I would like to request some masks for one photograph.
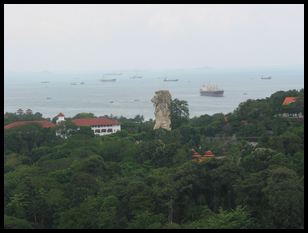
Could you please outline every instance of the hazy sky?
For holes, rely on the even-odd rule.
[[[53,72],[70,71],[87,71],[127,69],[170,68],[184,68],[210,66],[218,68],[231,67],[279,66],[285,67],[304,65],[304,5],[154,5],[148,4],[138,5],[68,5],[53,5],[49,4],[39,5],[11,5],[4,6],[4,25],[5,71],[37,71],[48,70]]]

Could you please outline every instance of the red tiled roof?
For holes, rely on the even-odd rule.
[[[39,121],[17,121],[12,123],[5,126],[4,127],[5,129],[9,129],[25,125],[34,124],[38,124],[42,126],[44,128],[50,128],[55,127],[55,123],[54,125],[53,123],[48,121],[49,120],[41,120]]]
[[[59,117],[64,117],[64,114],[62,113],[60,113],[56,116]]]
[[[100,118],[88,118],[76,119],[72,120],[73,123],[78,126],[86,126],[103,125],[120,125],[120,123],[116,120],[102,117]]]
[[[283,102],[283,105],[287,105],[291,103],[296,102],[296,97],[286,97]]]
[[[209,150],[208,152],[207,150],[204,156],[209,157],[213,157],[215,155],[212,153],[213,152]]]

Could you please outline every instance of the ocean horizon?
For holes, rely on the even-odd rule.
[[[131,118],[142,114],[146,120],[154,118],[154,109],[151,99],[157,90],[169,90],[173,98],[187,101],[191,117],[207,114],[212,115],[216,113],[225,113],[233,112],[241,102],[251,99],[258,99],[265,98],[278,91],[286,91],[292,89],[298,90],[304,87],[304,74],[303,69],[235,69],[195,68],[196,69],[150,70],[118,71],[113,75],[111,71],[93,72],[55,73],[51,72],[15,73],[5,73],[4,82],[4,112],[15,112],[20,108],[42,113],[45,118],[52,118],[62,111],[68,118],[82,112],[91,112],[97,116],[112,115],[118,117],[122,116]],[[224,90],[224,97],[218,97],[200,96],[199,90],[203,84],[213,84]],[[116,82],[101,82],[100,79],[116,79]],[[262,80],[261,75],[272,76],[271,80]],[[176,82],[163,82],[164,78],[179,80]],[[140,76],[143,78],[130,78],[133,76]]]

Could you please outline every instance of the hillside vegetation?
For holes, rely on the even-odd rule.
[[[153,130],[154,121],[144,121],[142,116],[137,116],[133,119],[118,118],[121,123],[122,131],[112,135],[100,137],[94,136],[88,128],[75,132],[66,140],[55,136],[56,128],[44,129],[36,125],[29,125],[4,131],[4,228],[85,228],[89,229],[106,228],[216,228],[304,228],[304,121],[299,119],[280,117],[281,113],[304,112],[304,90],[274,93],[270,98],[244,101],[233,113],[227,114],[204,115],[192,118],[188,117],[188,104],[184,101],[174,100],[172,109],[177,109],[172,115],[172,131]],[[224,159],[210,159],[203,163],[192,162],[192,148],[200,153],[210,150],[218,157],[224,156]],[[288,106],[281,106],[285,96],[298,96],[298,101]],[[5,117],[5,125],[19,118],[17,114],[7,113]]]

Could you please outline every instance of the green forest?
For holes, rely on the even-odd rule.
[[[172,130],[153,130],[154,120],[146,120],[138,114],[135,118],[116,117],[121,123],[122,131],[106,136],[94,136],[90,128],[83,128],[78,131],[68,131],[69,137],[65,139],[56,136],[55,130],[66,130],[74,127],[68,119],[65,124],[54,128],[42,128],[35,124],[4,130],[4,228],[9,229],[73,229],[111,229],[115,228],[134,229],[252,229],[291,229],[304,228],[304,119],[282,117],[283,113],[304,113],[304,89],[277,92],[266,98],[243,102],[231,113],[189,117],[189,104],[184,100],[173,99],[171,107]],[[5,125],[18,120],[33,120],[42,119],[42,113],[21,116],[14,113],[7,113],[3,116]],[[212,158],[202,163],[192,161],[192,149],[200,153],[211,150],[218,159]],[[298,97],[296,102],[285,106],[281,104],[287,96]],[[95,116],[91,113],[80,113],[75,118]]]

